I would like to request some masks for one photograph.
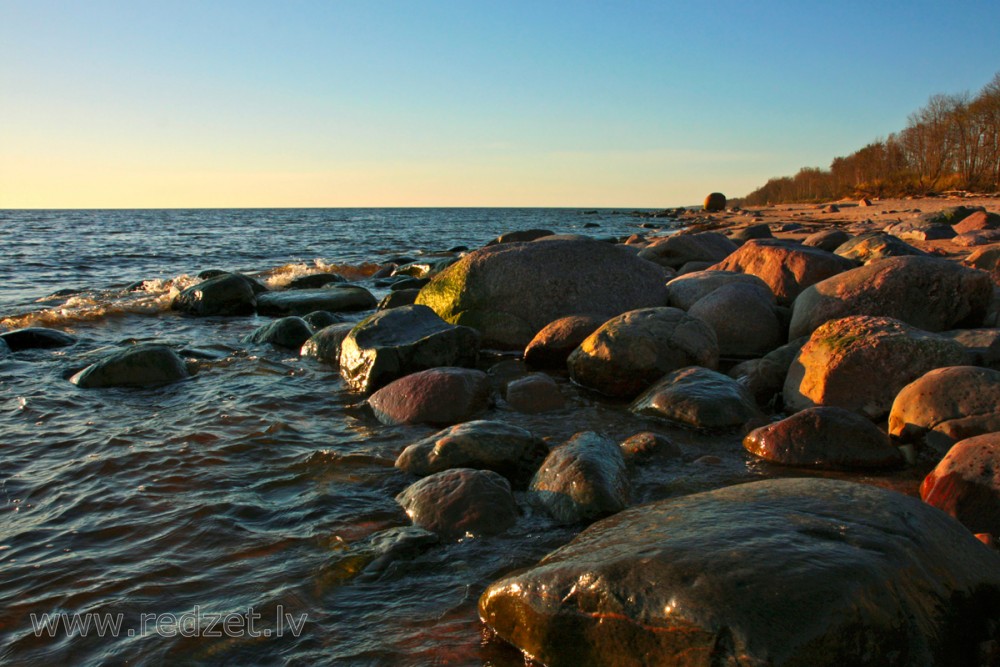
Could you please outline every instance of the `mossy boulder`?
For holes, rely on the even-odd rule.
[[[483,346],[503,349],[523,349],[542,328],[560,317],[588,313],[608,318],[633,309],[666,304],[666,293],[662,270],[623,247],[594,240],[551,241],[543,239],[530,243],[504,243],[473,251],[443,271],[422,289],[415,304],[428,306],[447,322],[471,327],[481,331]]]

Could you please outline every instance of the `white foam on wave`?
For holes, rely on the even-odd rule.
[[[263,281],[268,288],[278,290],[283,289],[294,280],[301,277],[321,273],[331,273],[340,275],[348,280],[356,280],[365,278],[371,275],[381,267],[377,264],[365,263],[358,265],[328,263],[318,258],[311,263],[292,263],[281,266],[260,273],[254,276]]]
[[[138,315],[153,316],[168,310],[175,297],[184,289],[199,282],[200,279],[185,274],[172,279],[144,281],[141,286],[131,291],[110,290],[99,292],[85,292],[71,295],[61,304],[0,319],[0,330],[10,330],[32,326],[58,327],[80,322],[95,321],[117,316]],[[51,302],[52,298],[40,300]]]

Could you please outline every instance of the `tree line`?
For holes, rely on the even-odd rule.
[[[909,116],[906,128],[883,139],[878,139],[850,155],[834,158],[829,169],[803,168],[795,176],[770,179],[766,184],[742,199],[744,205],[759,205],[792,202],[814,202],[843,198],[878,197],[898,197],[954,190],[981,192],[1000,192],[1000,71],[974,98],[970,93],[932,96],[926,106]]]

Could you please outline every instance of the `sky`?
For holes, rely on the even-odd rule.
[[[0,208],[111,208],[473,206],[666,207],[700,202],[712,190],[742,197],[774,176],[791,175],[804,166],[828,167],[831,160],[905,127],[907,117],[938,93],[978,92],[999,70],[1000,1],[738,1],[354,0],[85,0],[0,0]]]

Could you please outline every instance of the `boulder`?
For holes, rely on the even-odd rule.
[[[131,387],[145,387],[163,385],[183,380],[190,376],[185,361],[168,346],[153,344],[139,344],[111,354],[90,365],[70,378],[70,382],[82,388]]]
[[[741,228],[732,232],[728,237],[735,242],[741,244],[753,239],[762,239],[773,238],[770,228],[767,224],[762,223]]]
[[[736,380],[715,371],[699,367],[688,367],[669,373],[635,400],[630,408],[632,412],[640,415],[657,417],[696,428],[710,430],[740,427],[752,419],[762,417],[751,394]]]
[[[564,368],[569,355],[608,318],[598,316],[584,315],[572,315],[554,320],[541,329],[528,344],[524,352],[524,360],[532,366],[547,368]]]
[[[754,275],[762,279],[771,289],[779,304],[791,304],[802,290],[825,279],[856,267],[855,263],[826,251],[808,246],[792,245],[776,240],[754,240],[746,243],[738,250],[712,268],[716,270],[732,271]]]
[[[355,325],[354,323],[338,323],[324,327],[311,336],[303,345],[300,350],[300,356],[306,358],[313,358],[320,362],[334,366],[339,366],[339,362],[342,342],[353,329]]]
[[[612,440],[593,432],[580,432],[562,445],[553,449],[544,460],[530,483],[528,495],[560,523],[573,523],[590,520],[620,511],[628,505],[630,487],[625,462],[619,447]]]
[[[978,664],[980,644],[994,639],[996,610],[1000,600],[1000,555],[981,544],[957,522],[916,499],[873,486],[828,479],[772,479],[664,500],[627,510],[592,525],[535,566],[509,575],[490,585],[479,600],[480,618],[499,636],[539,663],[555,667],[583,665],[807,665],[814,667],[853,665],[946,665],[950,667]]]
[[[727,203],[727,199],[724,194],[718,192],[714,192],[705,197],[704,204],[704,210],[714,212],[724,211]]]
[[[325,288],[296,290],[280,292],[270,292],[259,296],[257,300],[257,310],[261,315],[274,316],[303,315],[316,310],[323,310],[333,312],[366,310],[374,308],[377,304],[373,295],[366,289],[353,285],[337,283]]]
[[[687,311],[700,300],[723,286],[734,284],[744,284],[752,286],[759,292],[761,296],[773,302],[774,297],[769,285],[755,275],[730,271],[710,270],[692,272],[675,278],[667,282],[667,305]]]
[[[337,274],[324,272],[300,276],[290,281],[285,287],[286,290],[317,289],[333,283],[341,283],[346,282],[344,278]]]
[[[1000,241],[1000,229],[992,229],[988,230],[984,230],[968,232],[960,234],[951,239],[952,243],[959,246],[968,247],[974,247],[994,244]]]
[[[333,313],[322,310],[317,310],[301,316],[314,331],[318,331],[330,325],[339,323],[343,321],[341,317]]]
[[[416,482],[396,496],[396,500],[404,509],[415,525],[449,539],[502,533],[515,524],[518,516],[518,509],[507,479],[492,471],[458,468],[435,473]]]
[[[952,226],[944,223],[933,223],[917,219],[894,223],[886,226],[883,231],[900,239],[907,240],[919,240],[924,241],[950,239],[956,237],[956,231]]]
[[[0,339],[11,352],[17,352],[30,349],[44,349],[65,347],[73,345],[78,341],[75,337],[58,330],[40,327],[28,327],[0,333]]]
[[[716,336],[713,329],[706,323],[676,308],[650,308],[632,311],[609,320],[583,342],[568,358],[567,363],[571,379],[580,385],[610,396],[632,398],[668,372],[691,365],[699,365],[714,369],[717,365],[719,354]]]
[[[888,435],[868,419],[854,412],[837,407],[808,408],[782,420],[753,430],[744,437],[743,446],[748,452],[767,461],[784,465],[830,469],[863,469],[897,467],[904,462],[900,452],[891,442]]]
[[[0,360],[10,355],[11,351],[7,343],[0,337]]]
[[[1000,371],[980,367],[960,365],[929,370],[901,389],[893,402],[889,418],[889,433],[905,441],[923,441],[938,452],[945,452],[958,441],[974,436],[1000,430]]]
[[[236,316],[254,314],[257,304],[257,297],[251,280],[239,274],[225,273],[203,281],[180,292],[171,303],[171,309],[190,315],[199,317],[212,316]]]
[[[882,417],[889,411],[896,396],[903,387],[930,370],[962,363],[965,358],[964,347],[951,339],[921,330],[891,318],[866,316],[853,316],[828,322],[815,330],[790,367],[784,386],[783,394],[785,407],[795,411],[819,405],[836,406],[860,412],[873,419]]]
[[[986,230],[995,230],[1000,229],[1000,215],[983,210],[979,210],[972,213],[964,218],[954,225],[953,230],[956,234],[962,234]]]
[[[851,235],[841,229],[833,228],[828,228],[814,233],[808,236],[802,241],[802,245],[809,247],[815,247],[832,253],[839,247],[851,239]]]
[[[929,257],[895,257],[871,263],[829,278],[803,291],[793,305],[789,339],[808,335],[824,322],[852,315],[867,315],[891,317],[928,331],[939,331],[977,325],[981,322],[992,299],[992,284],[987,273],[964,267],[952,261]]]
[[[882,232],[870,232],[857,235],[840,246],[834,251],[836,255],[863,263],[884,258],[914,255],[919,256],[925,255],[925,253],[893,235]]]
[[[716,335],[720,356],[751,357],[767,353],[784,343],[785,335],[780,321],[775,313],[773,299],[769,290],[764,295],[757,286],[744,283],[735,283],[721,287],[698,301],[688,310],[688,314],[702,320],[712,327]]]
[[[505,397],[508,404],[513,409],[523,413],[540,413],[563,409],[566,405],[566,400],[555,381],[549,376],[543,373],[533,373],[509,382],[506,387]]]
[[[478,420],[460,424],[447,428],[406,447],[394,463],[396,467],[409,473],[424,476],[452,468],[466,468],[492,470],[523,488],[530,479],[548,453],[548,448],[542,440],[523,428],[501,422]]]
[[[788,370],[801,348],[808,339],[803,336],[779,347],[758,359],[752,359],[741,362],[732,367],[727,374],[745,386],[755,398],[759,406],[780,409],[782,404],[781,395]]]
[[[921,498],[927,503],[943,511],[958,520],[974,533],[989,533],[995,536],[1000,534],[1000,433],[993,432],[961,440],[955,444],[922,483],[920,489]]]
[[[269,344],[281,347],[299,350],[312,336],[314,331],[302,317],[285,317],[260,327],[242,339],[246,343]]]
[[[1000,245],[991,245],[987,247],[980,248],[970,253],[962,263],[966,266],[988,272],[995,285],[1000,285]]]
[[[639,257],[660,265],[676,269],[691,261],[720,262],[739,247],[723,234],[716,232],[701,232],[688,234],[676,234],[657,240],[639,252]]]
[[[423,423],[447,425],[471,420],[488,406],[490,397],[488,376],[484,372],[470,369],[445,367],[421,371],[405,376],[387,385],[370,396],[367,401],[377,419],[385,424],[406,424]]]
[[[593,240],[575,241],[542,241],[524,244],[506,243],[472,252],[434,278],[421,292],[416,303],[429,306],[446,321],[479,329],[483,336],[483,345],[507,349],[523,349],[544,326],[561,317],[583,313],[608,318],[633,309],[664,304],[666,299],[662,270],[640,259],[624,247]]]
[[[341,344],[340,372],[346,383],[355,391],[368,392],[375,390],[398,378],[416,371],[445,366],[474,366],[478,358],[479,334],[472,328],[449,324],[436,315],[430,308],[420,305],[411,305],[375,313],[356,325]]]
[[[972,214],[978,211],[984,211],[984,207],[975,207],[959,205],[923,214],[921,218],[927,222],[940,223],[954,225],[962,221]]]
[[[1000,328],[980,328],[978,329],[964,329],[941,332],[941,335],[952,339],[959,343],[966,349],[968,358],[968,365],[980,366],[1000,370]]]
[[[414,304],[420,292],[419,288],[411,289],[392,291],[381,300],[377,306],[377,310],[386,310]]]

